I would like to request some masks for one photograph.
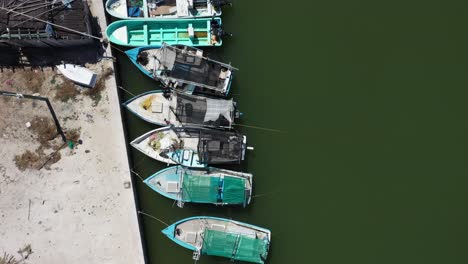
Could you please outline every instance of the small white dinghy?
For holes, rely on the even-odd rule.
[[[88,69],[84,67],[78,65],[70,64],[62,64],[56,66],[59,71],[67,78],[76,83],[87,87],[94,88],[96,84],[97,75],[95,73]]]

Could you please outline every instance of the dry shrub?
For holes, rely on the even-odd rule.
[[[102,78],[106,79],[107,80],[110,76],[114,74],[114,72],[113,68],[106,68],[102,74]]]
[[[48,164],[48,166],[57,162],[61,159],[61,153],[59,152],[55,152],[57,153],[53,153],[53,154],[50,158],[50,159],[47,164]]]
[[[79,140],[80,136],[80,129],[72,129],[66,132],[66,136],[68,141],[71,141],[75,143]]]
[[[62,102],[66,102],[71,99],[75,100],[77,95],[80,93],[73,82],[67,79],[63,79],[63,83],[61,85],[57,85],[57,90],[55,96],[55,98],[61,100]]]
[[[41,72],[36,72],[32,70],[26,70],[21,72],[19,77],[22,78],[26,81],[28,90],[34,93],[36,93],[40,92],[43,83],[45,79],[45,75]]]
[[[26,245],[25,247],[18,250],[18,252],[21,256],[21,260],[16,260],[16,258],[12,255],[6,253],[5,252],[3,256],[4,257],[0,256],[0,264],[18,264],[25,263],[24,261],[33,253],[31,247],[31,245]]]
[[[18,251],[18,253],[21,255],[22,259],[27,259],[33,252],[30,244],[26,245],[22,248],[21,247]]]
[[[47,144],[50,140],[53,140],[57,135],[57,129],[54,122],[49,118],[43,117],[36,117],[31,121],[31,125],[30,129],[35,133],[37,138],[39,142],[43,145]]]
[[[61,153],[57,150],[46,157],[42,163],[41,161],[41,165],[36,169],[41,169],[43,166],[46,170],[50,170],[51,169],[51,165],[57,162],[61,159]]]
[[[50,169],[50,165],[51,165],[57,162],[61,159],[61,153],[58,151],[62,148],[59,147],[52,153],[48,155],[45,154],[42,147],[40,147],[33,152],[28,150],[24,152],[24,153],[20,155],[16,155],[14,159],[15,164],[19,170],[23,171],[27,169],[32,169],[39,170],[43,168]]]
[[[0,264],[19,264],[20,262],[15,259],[14,256],[10,255],[6,253],[5,252],[2,258],[0,255]]]
[[[90,96],[93,101],[93,106],[97,106],[102,98],[102,91],[105,90],[105,82],[110,76],[114,74],[114,72],[112,68],[106,68],[103,72],[98,78],[95,86],[96,87],[85,90],[84,94]]]
[[[34,168],[39,168],[37,167],[42,158],[40,154],[41,153],[33,152],[32,152],[28,150],[23,153],[24,154],[14,156],[14,161],[16,165],[19,170],[23,171],[29,168],[31,169]]]

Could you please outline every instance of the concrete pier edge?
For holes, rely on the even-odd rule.
[[[122,90],[118,88],[121,84],[120,73],[119,75],[120,69],[116,59],[114,59],[113,63],[115,82],[115,89],[117,89],[117,94],[119,102],[119,110],[122,124],[126,150],[127,158],[128,163],[130,170],[133,170],[133,164],[130,153],[131,153],[131,147],[129,143],[128,132],[127,124],[122,103]],[[129,171],[134,198],[136,211],[135,212],[137,219],[140,238],[142,247],[144,262],[146,264],[150,263],[149,262],[147,251],[147,246],[145,238],[144,231],[142,223],[142,218],[138,211],[140,211],[140,207],[139,200],[136,189],[136,181],[134,176],[131,171]],[[110,20],[110,16],[105,10],[105,1],[102,1],[102,7],[104,11],[105,15],[105,22],[106,26],[108,25]],[[115,58],[113,55],[116,51],[111,45],[110,41],[108,44],[109,46],[108,50],[112,53],[110,55]],[[105,29],[101,29],[103,37],[108,37],[104,35]]]

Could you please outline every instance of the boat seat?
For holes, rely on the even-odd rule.
[[[220,150],[221,146],[221,143],[218,141],[209,141],[207,145],[208,151],[216,151]]]
[[[189,160],[191,155],[191,151],[184,151],[183,156],[183,160]]]
[[[193,28],[192,24],[189,24],[188,27],[188,34],[190,38],[194,38],[195,36],[194,28]]]
[[[178,182],[174,181],[168,181],[166,187],[166,192],[171,193],[178,193],[179,191],[179,187]]]
[[[197,234],[196,232],[187,232],[185,237],[185,241],[189,243],[194,243],[196,242]]]
[[[175,6],[170,8],[169,7],[168,12],[169,14],[173,14],[177,12],[177,7]]]
[[[217,231],[225,231],[225,225],[215,224],[211,224],[211,229]]]
[[[151,112],[154,113],[162,113],[163,111],[163,104],[159,102],[153,102],[151,106]]]

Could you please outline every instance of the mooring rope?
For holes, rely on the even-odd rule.
[[[121,49],[117,47],[111,43],[110,42],[110,46],[115,49],[124,54],[126,54],[125,51],[124,51]]]
[[[130,172],[134,174],[143,182],[144,180],[138,173],[131,169]]]
[[[135,97],[136,95],[127,90],[121,86],[116,86],[120,89],[121,89],[131,95]]]
[[[255,198],[264,196],[274,194],[279,192],[277,191],[271,191],[273,192],[269,192],[255,195],[251,196],[251,198]]]
[[[286,133],[286,131],[284,131],[276,129],[262,127],[256,126],[247,125],[243,124],[234,124],[235,126],[239,126],[244,127],[257,129],[262,130],[273,132],[282,133]]]
[[[154,219],[162,223],[167,226],[168,226],[170,225],[161,220],[153,216],[148,214],[141,211],[138,211],[139,214],[142,214],[149,217]]]

